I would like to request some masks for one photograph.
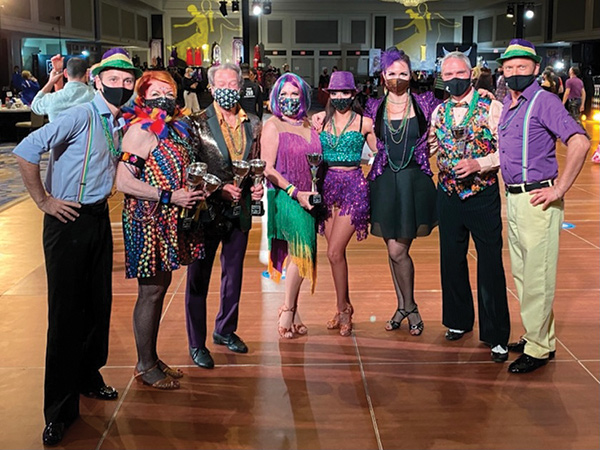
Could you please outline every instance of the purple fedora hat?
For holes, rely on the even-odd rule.
[[[353,73],[346,71],[336,71],[331,74],[329,84],[326,91],[355,91],[357,90],[355,85]]]

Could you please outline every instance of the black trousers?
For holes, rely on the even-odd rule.
[[[55,422],[71,423],[79,416],[79,395],[82,391],[97,388],[104,384],[99,369],[106,364],[108,353],[108,338],[112,297],[112,261],[113,243],[107,205],[105,201],[99,205],[82,207],[80,215],[75,221],[64,224],[52,216],[45,214],[43,238],[48,287],[48,324],[44,400],[44,412],[46,423]]]
[[[470,236],[473,237],[477,254],[477,285],[480,340],[493,345],[507,345],[510,333],[510,321],[507,300],[505,276],[502,259],[502,225],[500,213],[501,206],[498,182],[476,194],[463,200],[455,193],[450,196],[438,185],[438,209],[440,244],[440,255],[443,309],[443,324],[449,328],[472,331],[474,323],[474,312],[473,297],[470,284],[467,257]]]

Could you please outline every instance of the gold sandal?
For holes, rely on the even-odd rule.
[[[136,381],[141,384],[149,386],[156,389],[165,390],[172,390],[179,389],[180,385],[178,380],[174,379],[170,376],[165,374],[165,378],[160,379],[152,383],[148,382],[143,379],[143,376],[155,369],[160,370],[157,363],[155,365],[148,369],[144,371],[139,371],[136,366],[134,370],[134,376]]]
[[[177,379],[181,378],[185,375],[181,369],[174,369],[169,366],[161,360],[159,359],[157,363],[158,367],[161,371],[167,375],[173,377],[171,378]]]

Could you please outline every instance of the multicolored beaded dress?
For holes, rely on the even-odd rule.
[[[299,269],[300,276],[310,280],[313,292],[316,280],[316,222],[314,216],[283,190],[270,186],[267,192],[268,198],[268,235],[270,254],[268,271],[272,279],[279,282],[286,259],[289,256]],[[311,128],[309,141],[299,134],[287,131],[278,119],[273,118],[279,133],[279,142],[275,167],[280,174],[300,191],[311,191],[311,175],[306,155],[312,153],[321,153],[321,145],[316,131]]]
[[[178,217],[181,209],[173,204],[163,204],[159,202],[142,200],[126,195],[122,217],[125,248],[127,278],[140,278],[156,276],[157,271],[173,271],[204,256],[201,231],[183,232],[178,230]],[[142,122],[142,129],[148,129],[156,134],[159,140],[158,144],[150,153],[139,174],[139,179],[158,189],[174,191],[183,187],[185,183],[185,168],[194,161],[193,153],[186,135],[187,129],[183,121],[175,120],[166,123],[164,111],[144,109],[136,106],[134,112],[125,114],[125,118],[131,124]]]

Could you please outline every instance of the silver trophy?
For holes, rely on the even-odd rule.
[[[212,221],[215,217],[215,213],[213,209],[206,201],[207,200],[202,200],[199,204],[194,217],[194,221],[198,222],[199,221],[206,223]],[[203,177],[203,188],[205,192],[205,196],[208,197],[214,192],[221,186],[222,182],[218,177],[212,174],[207,173]]]
[[[266,161],[259,159],[254,159],[249,161],[250,166],[250,170],[253,181],[254,187],[261,185],[264,179],[264,173],[266,166]],[[254,216],[260,216],[264,215],[264,208],[262,200],[253,200],[251,207],[251,214]]]
[[[207,172],[207,163],[197,162],[189,165],[186,169],[186,189],[189,191],[195,191],[203,182],[203,177]],[[181,221],[181,230],[187,231],[191,229],[194,218],[190,213],[190,210],[183,208],[180,215]]]
[[[311,191],[316,192],[317,190],[317,180],[318,182],[317,173],[320,165],[322,161],[322,153],[310,153],[306,155],[308,163],[310,166],[311,177],[312,177]],[[312,194],[309,199],[309,203],[312,205],[320,205],[322,202],[322,198],[321,194]]]
[[[465,126],[452,126],[451,131],[453,137],[457,144],[457,149],[462,159],[471,159],[471,153],[470,148],[466,148],[466,143],[468,139],[468,128]],[[461,181],[465,181],[475,175],[469,175],[460,179]]]
[[[232,166],[234,177],[234,186],[239,188],[250,170],[250,165],[247,161],[241,160],[232,161]],[[232,216],[236,217],[240,216],[241,212],[241,207],[239,204],[239,200],[235,200],[237,201],[232,202]]]

